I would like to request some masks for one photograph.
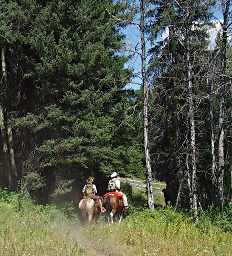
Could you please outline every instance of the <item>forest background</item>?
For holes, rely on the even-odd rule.
[[[144,179],[149,176],[146,154],[144,154],[144,108],[148,109],[148,121],[147,130],[149,155],[152,174],[154,178],[167,184],[166,192],[172,204],[178,208],[190,209],[195,214],[201,209],[212,207],[221,207],[230,202],[232,190],[231,147],[231,57],[230,35],[231,15],[231,1],[189,1],[122,1],[20,0],[0,1],[1,92],[0,97],[0,178],[1,186],[14,190],[25,188],[30,195],[38,201],[46,203],[57,190],[70,191],[70,199],[80,199],[80,191],[87,176],[94,175],[100,194],[104,193],[110,173],[115,170],[123,177],[138,177]],[[138,40],[131,45],[126,44],[126,26],[133,26],[138,32]],[[209,47],[211,40],[209,34],[215,27],[218,28],[214,47]],[[137,54],[142,62],[137,62],[133,71],[128,64]],[[142,86],[135,90],[127,85],[142,82]],[[140,74],[136,71],[142,65]],[[147,106],[143,103],[148,98]]]

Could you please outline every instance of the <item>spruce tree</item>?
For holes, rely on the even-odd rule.
[[[210,1],[149,1],[154,5],[155,11],[150,11],[151,27],[150,25],[151,38],[154,43],[152,50],[151,75],[154,79],[154,92],[155,102],[159,102],[161,109],[154,114],[154,131],[153,140],[154,156],[159,156],[160,161],[157,176],[167,181],[167,193],[170,195],[172,203],[178,205],[181,193],[181,202],[182,206],[190,207],[196,216],[198,206],[201,204],[196,201],[204,201],[202,196],[205,192],[200,193],[196,192],[201,188],[201,181],[204,185],[204,176],[208,172],[204,170],[202,152],[202,146],[201,142],[202,134],[202,119],[204,115],[205,101],[201,99],[205,93],[206,78],[201,76],[206,70],[206,65],[202,62],[203,56],[207,56],[207,29],[209,25],[210,17],[209,9],[211,5]],[[161,119],[161,125],[157,125],[157,118]],[[162,34],[166,33],[166,37],[162,40]],[[163,135],[158,137],[158,132]],[[186,197],[188,190],[189,196]]]
[[[140,145],[133,145],[137,132],[133,126],[134,120],[130,117],[133,112],[134,97],[131,92],[124,89],[131,76],[131,72],[123,67],[128,58],[120,53],[124,37],[120,31],[121,25],[121,19],[125,14],[125,5],[111,1],[67,1],[48,1],[40,6],[40,12],[34,19],[32,35],[30,39],[30,46],[37,57],[32,71],[33,77],[31,86],[35,88],[32,108],[20,113],[21,117],[16,120],[15,127],[22,130],[27,129],[31,133],[30,137],[34,137],[31,148],[26,160],[26,170],[30,176],[32,172],[37,172],[48,181],[59,176],[69,179],[75,178],[79,183],[86,175],[107,176],[114,169],[122,175],[140,172],[143,167]],[[134,162],[135,157],[131,152],[137,153],[136,166]],[[128,170],[131,164],[135,170]]]

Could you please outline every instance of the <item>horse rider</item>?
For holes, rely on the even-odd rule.
[[[120,193],[121,197],[122,195],[123,204],[125,209],[128,209],[128,201],[126,195],[122,192],[120,190],[120,178],[117,172],[113,172],[110,177],[111,179],[109,180],[108,187],[108,191],[116,192]]]
[[[100,196],[95,195],[97,194],[97,189],[95,184],[94,183],[94,177],[91,176],[87,178],[86,183],[83,188],[82,191],[84,198],[90,198],[94,200],[96,202],[98,202],[101,212],[105,212],[105,210],[102,205],[102,200],[101,202]]]

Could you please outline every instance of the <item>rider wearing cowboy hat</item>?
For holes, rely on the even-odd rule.
[[[86,179],[86,183],[82,190],[82,192],[84,195],[84,197],[91,197],[96,195],[97,193],[97,189],[95,184],[93,184],[94,180],[94,177],[90,176]]]
[[[120,190],[120,178],[117,172],[113,172],[110,177],[111,179],[109,181],[108,185],[108,189],[109,191],[113,191],[120,192],[122,195],[123,204],[126,210],[127,208],[128,210],[128,203],[126,195],[122,192]]]
[[[92,182],[94,182],[94,177],[90,176],[89,176],[86,181],[86,183],[82,190],[82,192],[85,198],[92,198],[93,200],[98,202],[101,210],[101,212],[105,212],[105,210],[102,205],[102,202],[100,197],[95,194],[97,194],[97,190],[96,185]]]

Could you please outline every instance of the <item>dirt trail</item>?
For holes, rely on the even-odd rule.
[[[117,245],[116,246],[114,241],[107,241],[107,243],[103,240],[100,246],[98,241],[90,238],[86,236],[82,230],[84,227],[78,224],[74,224],[76,225],[69,225],[61,227],[58,227],[63,230],[60,232],[64,233],[63,232],[67,233],[70,238],[72,238],[83,251],[83,255],[86,256],[124,256],[128,255],[126,249]],[[88,228],[88,226],[85,227]]]

